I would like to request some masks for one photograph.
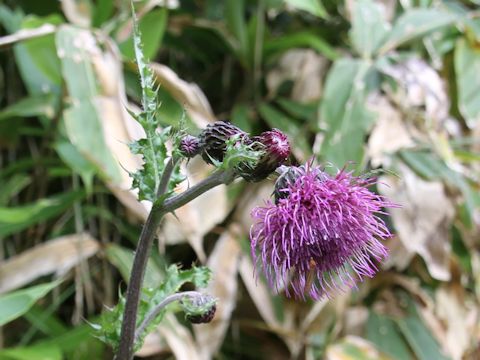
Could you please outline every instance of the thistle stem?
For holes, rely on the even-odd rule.
[[[160,313],[166,306],[173,302],[181,299],[186,296],[193,297],[198,296],[202,296],[201,292],[193,291],[184,291],[186,292],[181,292],[173,294],[168,296],[161,302],[157,305],[146,315],[144,320],[135,332],[135,343],[140,338],[147,327]]]
[[[136,325],[136,321],[141,289],[147,263],[158,226],[163,216],[186,204],[200,195],[218,185],[230,183],[235,177],[234,173],[226,171],[217,171],[199,183],[182,193],[172,197],[162,202],[154,204],[141,233],[137,247],[131,272],[130,281],[127,290],[126,303],[123,318],[119,348],[116,356],[116,360],[129,360],[133,358],[133,353]],[[169,180],[178,160],[172,158],[166,166],[162,176],[157,194],[158,197],[162,196],[166,191]]]
[[[235,177],[235,173],[228,171],[217,171],[199,183],[193,186],[182,193],[172,197],[168,199],[163,203],[162,208],[163,212],[166,213],[171,212],[180,207],[186,204],[205,192],[219,185],[224,184],[229,184]]]
[[[117,354],[116,359],[121,360],[130,360],[133,356],[134,339],[136,324],[136,320],[141,288],[147,263],[157,228],[163,215],[163,213],[159,207],[154,204],[143,227],[137,246],[131,272],[129,284],[127,290],[125,309],[122,324],[119,348]],[[157,192],[157,198],[161,196],[166,192],[169,181],[178,159],[171,158],[167,163],[163,172]]]

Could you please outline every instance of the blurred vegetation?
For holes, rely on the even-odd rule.
[[[244,184],[214,190],[166,219],[158,235],[168,242],[152,256],[145,282],[155,286],[164,278],[168,264],[206,263],[214,272],[209,291],[219,299],[216,321],[193,329],[182,317],[167,316],[138,354],[155,359],[289,359],[476,359],[480,358],[480,1],[452,0],[225,0],[135,0],[146,53],[160,85],[160,122],[166,127],[185,116],[192,134],[216,119],[227,119],[253,134],[274,126],[289,134],[298,163],[315,157],[322,163],[378,172],[384,185],[377,190],[404,207],[393,211],[390,224],[397,235],[388,242],[392,257],[375,279],[361,284],[357,291],[316,303],[295,302],[281,295],[273,296],[260,278],[256,284],[248,248],[249,210],[271,194],[272,183]],[[129,0],[6,0],[0,4],[0,341],[0,359],[111,359],[111,350],[93,337],[89,322],[94,322],[106,306],[114,305],[129,276],[135,242],[150,205],[138,202],[126,171],[138,167],[140,161],[129,152],[127,144],[143,135],[125,108],[136,108],[141,96],[133,51]],[[193,159],[185,170],[192,184],[210,169]]]

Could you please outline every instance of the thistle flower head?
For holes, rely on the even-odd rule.
[[[375,183],[376,179],[355,177],[349,172],[342,170],[333,177],[319,168],[307,165],[299,167],[283,167],[275,189],[275,202],[267,201],[266,206],[254,208],[251,213],[254,220],[250,233],[252,256],[256,264],[261,266],[270,286],[275,289],[285,288],[287,296],[305,299],[307,295],[316,301],[325,296],[330,297],[334,291],[353,287],[356,283],[366,277],[372,277],[377,271],[376,261],[381,261],[387,257],[387,248],[378,240],[388,238],[391,234],[379,214],[385,214],[381,208],[396,206],[384,198],[371,192],[367,187]]]
[[[188,158],[191,158],[197,155],[201,152],[200,141],[197,137],[191,135],[187,135],[182,138],[182,139],[180,143],[180,150],[183,155]]]

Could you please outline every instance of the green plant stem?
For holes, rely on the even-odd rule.
[[[181,299],[186,296],[193,297],[198,297],[203,295],[199,292],[195,291],[184,291],[186,292],[181,292],[173,294],[168,296],[148,313],[143,321],[136,331],[135,334],[135,343],[140,338],[142,334],[148,326],[160,313],[166,306],[173,302]]]
[[[228,171],[217,171],[210,176],[205,179],[201,182],[193,186],[182,193],[172,197],[166,200],[163,204],[162,208],[165,213],[171,212],[180,207],[186,204],[207,191],[219,185],[224,184],[229,184],[235,177],[235,173]]]
[[[199,183],[180,194],[172,197],[163,202],[155,203],[142,230],[135,254],[129,284],[127,290],[126,302],[123,319],[121,332],[120,343],[116,358],[118,360],[129,360],[133,358],[133,354],[137,314],[142,284],[148,259],[158,226],[162,218],[166,213],[171,212],[184,205],[205,192],[219,185],[230,183],[235,177],[234,173],[226,171],[217,171]],[[165,193],[172,172],[176,164],[174,160],[170,160],[164,171],[157,194],[158,198]]]

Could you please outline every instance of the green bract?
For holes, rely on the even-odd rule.
[[[214,166],[223,170],[233,170],[239,174],[248,170],[254,169],[257,165],[264,153],[261,149],[265,146],[257,142],[247,144],[241,140],[241,133],[228,138],[225,142],[226,144],[226,148],[223,160],[221,162],[211,158]]]

